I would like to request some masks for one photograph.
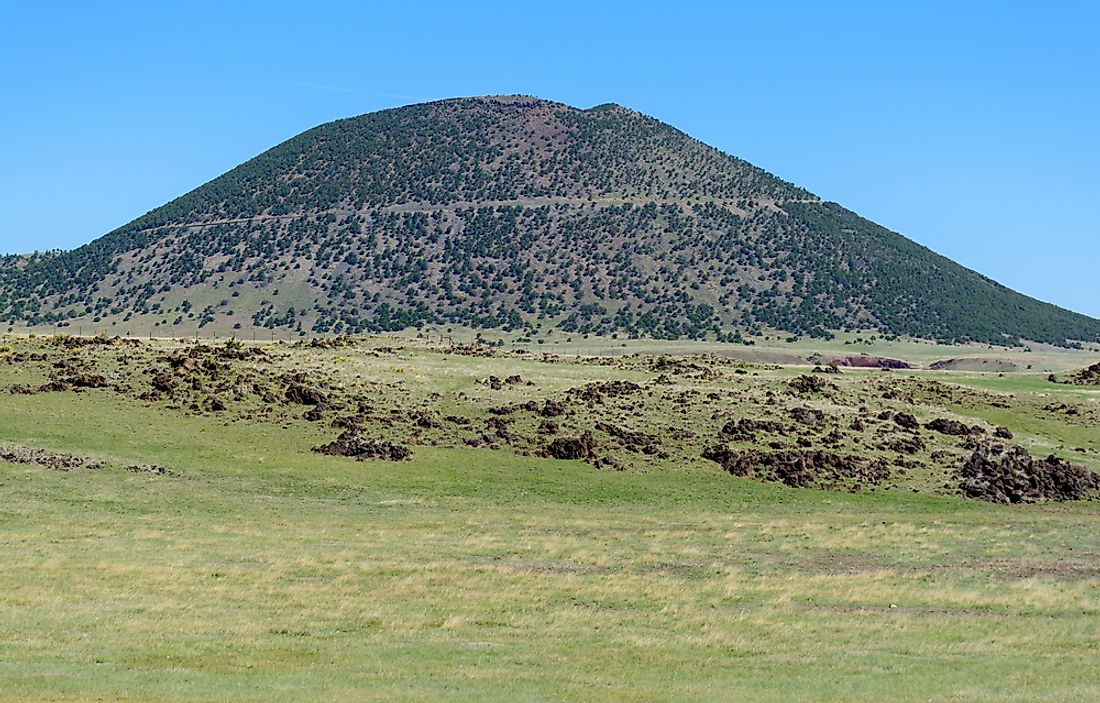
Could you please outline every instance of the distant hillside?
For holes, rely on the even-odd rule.
[[[821,337],[843,329],[876,329],[885,334],[988,343],[1100,341],[1100,321],[1022,296],[903,237],[653,119],[613,104],[584,110],[533,98],[513,96],[448,100],[388,110],[321,125],[269,150],[235,169],[77,250],[29,259],[5,259],[0,277],[0,318],[34,324],[139,318],[157,326],[190,331],[205,325],[280,328],[320,333],[394,330],[430,324],[516,329],[540,318],[566,331],[731,339],[766,328]]]

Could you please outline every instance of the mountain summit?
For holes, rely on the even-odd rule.
[[[320,125],[274,147],[214,180],[76,250],[29,257],[5,257],[0,275],[0,319],[33,324],[122,321],[184,331],[203,326],[288,328],[315,333],[395,330],[428,324],[517,329],[538,320],[567,331],[677,337],[732,337],[765,329],[818,336],[854,328],[938,340],[994,343],[1100,341],[1100,321],[1018,294],[872,222],[640,113],[610,103],[584,110],[522,95],[445,100],[382,111]]]

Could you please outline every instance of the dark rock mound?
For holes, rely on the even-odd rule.
[[[313,451],[322,455],[352,457],[360,461],[371,459],[378,459],[394,461],[408,460],[411,456],[411,451],[407,447],[390,443],[364,439],[355,430],[346,430],[335,441],[325,445],[314,447]]]
[[[1064,383],[1073,385],[1090,386],[1100,386],[1100,361],[1084,369],[1080,370],[1068,376]]]
[[[177,383],[171,374],[164,372],[159,372],[151,379],[151,384],[153,388],[161,392],[170,394],[175,390]]]
[[[977,447],[960,468],[960,488],[967,497],[1003,503],[1018,503],[1044,499],[1057,501],[1080,500],[1092,491],[1100,491],[1100,476],[1082,467],[1076,466],[1053,455],[1041,460],[1035,459],[1022,447],[1015,445],[988,444]]]
[[[836,389],[835,385],[828,382],[819,376],[807,375],[803,374],[789,381],[787,386],[800,393],[815,393],[822,392],[831,388]]]
[[[73,388],[104,388],[108,386],[107,380],[104,376],[92,374],[76,374],[61,380]]]
[[[972,434],[981,434],[985,432],[980,426],[969,426],[959,421],[951,419],[939,418],[925,424],[926,428],[946,435],[957,436],[964,436]]]
[[[893,418],[894,421],[898,426],[908,430],[914,430],[918,428],[919,424],[916,418],[912,414],[906,413],[897,413]]]
[[[550,399],[546,399],[540,413],[544,417],[557,417],[565,414],[567,412],[564,404],[558,401]]]
[[[596,445],[591,433],[587,431],[580,436],[560,437],[553,440],[541,454],[545,457],[564,460],[593,460],[596,456]]]
[[[289,383],[285,392],[285,397],[288,402],[301,405],[323,405],[327,403],[328,399],[326,395],[318,389],[300,382],[293,381]]]

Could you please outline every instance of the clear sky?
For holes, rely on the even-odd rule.
[[[324,2],[28,3],[4,0],[0,34],[0,252],[76,247],[199,185],[286,138],[324,121],[424,100],[479,94],[528,93],[582,107],[613,101],[649,114],[857,212],[1023,292],[1100,318],[1100,2],[1032,2],[598,3],[328,3]]]

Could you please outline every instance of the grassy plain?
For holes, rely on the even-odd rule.
[[[0,442],[102,458],[109,468],[62,472],[31,465],[0,464],[0,701],[498,700],[503,701],[1076,701],[1100,699],[1100,510],[1095,503],[1000,506],[924,491],[919,476],[888,489],[855,493],[798,489],[729,476],[711,462],[690,459],[708,439],[689,440],[667,459],[637,458],[626,471],[598,470],[580,461],[553,461],[519,451],[415,441],[410,462],[360,461],[312,454],[309,447],[334,437],[334,429],[287,414],[272,418],[190,412],[96,388],[90,391],[0,396]],[[534,385],[509,390],[507,400],[554,395],[588,381],[618,379],[649,384],[657,374],[635,363],[598,365],[578,359],[549,364],[521,356],[465,357],[413,345],[379,357],[363,349],[287,351],[284,362],[347,380],[353,392],[389,408],[435,401],[443,412],[465,412],[488,392],[478,380],[520,374]],[[978,393],[916,410],[1006,426],[1033,452],[1054,451],[1097,470],[1100,428],[1040,411],[1052,403],[1075,404],[1088,419],[1100,408],[1098,391],[1049,384],[1038,374],[903,372],[890,378],[931,380]],[[747,366],[747,375],[675,382],[705,390],[778,390],[804,369]],[[0,363],[0,387],[43,380],[39,369]],[[838,393],[860,392],[880,378],[870,371],[844,374]],[[175,475],[134,474],[120,468],[137,462],[163,465]],[[1011,400],[1006,408],[988,404],[983,393]],[[808,401],[839,412],[835,398]]]

